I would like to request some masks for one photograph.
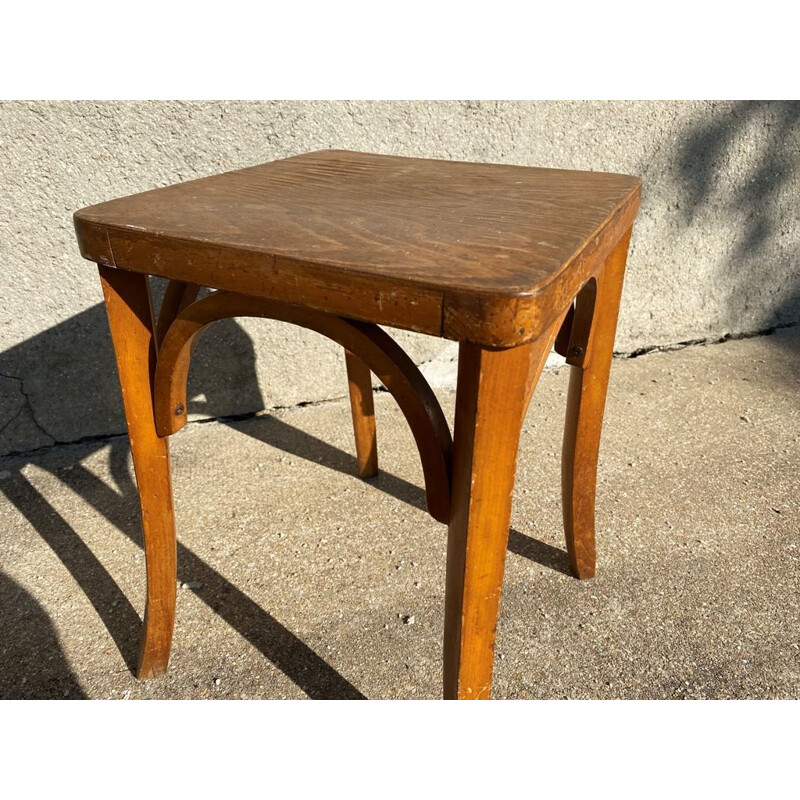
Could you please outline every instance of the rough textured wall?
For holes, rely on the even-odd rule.
[[[124,431],[117,380],[96,270],[78,255],[70,216],[75,209],[113,197],[312,150],[331,147],[419,156],[625,172],[644,178],[643,206],[634,234],[617,343],[622,351],[759,330],[800,321],[800,285],[797,164],[800,153],[800,103],[628,102],[279,102],[0,103],[0,160],[4,197],[0,213],[0,257],[3,309],[0,319],[0,453]],[[190,380],[192,414],[227,415],[341,396],[347,391],[339,348],[313,334],[278,322],[231,321],[218,324],[199,345]],[[453,346],[438,340],[400,333],[414,358],[442,381],[452,377]]]

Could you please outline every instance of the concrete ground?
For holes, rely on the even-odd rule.
[[[145,586],[139,515],[126,438],[55,447],[0,462],[0,698],[435,698],[440,696],[446,530],[422,510],[421,470],[411,436],[389,394],[376,396],[382,475],[366,483],[355,477],[349,408],[343,400],[237,421],[192,424],[172,440],[179,542],[178,614],[169,674],[144,685],[132,676]],[[598,576],[582,583],[568,575],[560,517],[559,460],[567,368],[543,376],[524,426],[497,645],[495,698],[797,698],[800,694],[800,507],[800,328],[768,336],[614,361],[598,482]],[[452,419],[454,393],[441,391],[444,409]]]

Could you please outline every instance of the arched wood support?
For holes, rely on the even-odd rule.
[[[357,455],[358,475],[363,478],[374,477],[378,472],[377,443],[371,380],[371,373],[368,367],[351,353],[345,352],[345,357]],[[166,288],[159,311],[156,329],[156,342],[160,345],[164,338],[168,329],[179,313],[195,301],[202,287],[197,284],[170,279]]]
[[[540,377],[545,366],[549,355],[554,348],[554,342],[571,323],[572,305],[551,326],[542,336],[535,351],[534,361],[528,370],[523,402],[522,420],[524,420]]]
[[[233,317],[259,317],[288,322],[317,332],[336,342],[358,358],[374,372],[397,401],[409,424],[420,454],[426,488],[428,510],[436,520],[447,523],[450,515],[450,474],[452,439],[447,421],[431,388],[414,363],[392,338],[376,325],[343,318],[334,315],[273,300],[220,291],[193,303],[177,314],[165,335],[158,354],[154,399],[156,427],[159,436],[166,436],[178,431],[187,421],[187,380],[192,347],[198,333],[212,322]]]
[[[190,283],[174,280],[169,280],[160,308],[156,328],[156,336],[159,346],[163,341],[167,331],[179,313],[194,302],[201,288],[198,284]]]

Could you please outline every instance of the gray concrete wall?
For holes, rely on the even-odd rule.
[[[800,103],[624,102],[44,102],[0,104],[0,166],[4,196],[0,214],[0,276],[3,304],[0,316],[0,454],[124,431],[117,380],[96,270],[78,255],[70,217],[75,209],[110,198],[312,150],[331,147],[419,156],[623,172],[644,178],[644,203],[634,235],[616,347],[620,352],[767,329],[800,321],[800,180]],[[228,415],[342,396],[347,391],[339,348],[313,334],[281,323],[246,321],[220,323],[199,345],[190,380],[190,411],[196,415]],[[402,333],[399,339],[437,382],[452,380],[454,347],[438,340]]]

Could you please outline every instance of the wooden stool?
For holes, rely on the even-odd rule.
[[[378,469],[370,372],[374,372],[396,399],[410,426],[421,456],[429,513],[449,527],[445,597],[444,697],[489,698],[495,634],[507,545],[519,433],[533,391],[552,346],[572,365],[563,449],[562,490],[565,533],[571,566],[577,578],[590,578],[595,572],[594,507],[598,448],[627,250],[642,188],[639,179],[623,175],[416,159],[325,150],[167,187],[89,207],[74,214],[81,255],[98,263],[115,350],[142,512],[147,574],[147,593],[138,678],[154,678],[167,670],[176,602],[176,543],[167,438],[187,422],[186,384],[193,339],[206,325],[227,317],[250,316],[283,320],[320,332],[345,348],[360,476],[374,475]],[[459,341],[458,380],[453,438],[435,395],[413,362],[378,324]],[[158,320],[154,321],[148,274],[170,279]],[[201,286],[218,290],[196,301]]]

